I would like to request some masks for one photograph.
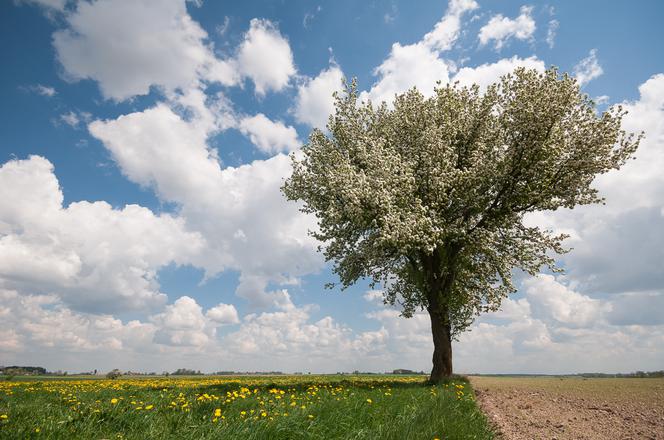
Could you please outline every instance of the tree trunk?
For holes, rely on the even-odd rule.
[[[438,383],[451,376],[453,372],[452,361],[451,328],[444,318],[445,316],[445,311],[438,308],[429,308],[428,310],[430,315],[432,332],[434,345],[433,359],[433,366],[429,381],[432,383]]]

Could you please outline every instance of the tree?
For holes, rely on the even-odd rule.
[[[116,379],[122,375],[122,372],[118,369],[114,369],[108,372],[107,371],[106,378],[109,379]]]
[[[517,268],[534,275],[544,267],[559,271],[550,252],[563,253],[563,236],[524,223],[524,215],[532,211],[553,210],[603,201],[591,184],[597,175],[622,166],[636,150],[641,136],[626,133],[619,128],[624,112],[618,105],[599,115],[590,97],[581,93],[575,79],[552,68],[542,73],[519,68],[482,92],[479,86],[463,87],[458,84],[438,86],[430,99],[414,88],[396,97],[392,107],[359,101],[355,81],[335,96],[335,111],[328,123],[329,135],[315,129],[300,152],[292,154],[293,173],[281,189],[289,200],[302,201],[302,211],[317,216],[318,229],[309,233],[324,244],[320,248],[345,288],[363,278],[383,287],[384,303],[401,307],[403,317],[410,317],[421,308],[430,315],[434,348],[431,381],[435,383],[452,374],[452,341],[482,312],[498,310],[502,299],[516,290],[512,282],[512,271]]]

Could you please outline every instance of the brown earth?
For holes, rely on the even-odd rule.
[[[623,379],[601,378],[586,379],[575,377],[558,378],[548,377],[485,377],[470,376],[478,402],[500,434],[500,438],[507,440],[562,439],[589,439],[632,440],[643,439],[664,440],[664,379],[649,379],[627,378]]]

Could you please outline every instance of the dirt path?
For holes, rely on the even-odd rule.
[[[664,440],[664,379],[594,379],[566,378],[470,377],[477,396],[479,404],[496,426],[505,440],[562,439],[598,439],[632,440],[643,439]]]

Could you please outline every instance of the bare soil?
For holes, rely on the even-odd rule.
[[[595,379],[539,377],[475,377],[470,378],[480,405],[499,433],[501,438],[507,440],[562,439],[597,439],[634,440],[641,439],[664,440],[664,379],[641,379],[633,378],[623,379],[599,378]]]

